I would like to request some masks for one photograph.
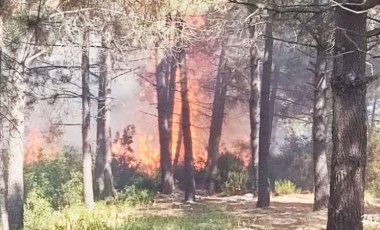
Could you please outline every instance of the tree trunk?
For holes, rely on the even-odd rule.
[[[84,200],[85,204],[88,209],[92,209],[94,205],[93,185],[92,174],[92,158],[90,146],[90,90],[89,83],[90,85],[89,72],[89,33],[88,28],[85,28],[83,35],[82,61],[82,124],[82,141],[83,163],[83,176],[84,196]]]
[[[111,55],[107,49],[103,49],[101,52],[101,66],[102,70],[100,71],[99,80],[98,110],[97,123],[97,149],[95,173],[96,191],[98,199],[116,195],[113,181],[113,177],[111,165],[112,161],[112,149],[111,124],[111,105],[112,107],[111,88],[112,78],[110,72],[112,68],[112,62]],[[111,42],[102,40],[102,46],[109,46]]]
[[[171,132],[170,125],[171,121],[170,108],[172,108],[169,101],[169,95],[170,87],[169,78],[170,74],[168,70],[168,64],[166,58],[157,66],[156,75],[156,80],[157,84],[156,88],[157,92],[157,98],[158,120],[159,133],[160,153],[161,180],[161,192],[164,194],[172,194],[174,187],[174,183],[172,162],[171,155]]]
[[[16,230],[23,229],[23,220],[24,188],[23,174],[24,152],[24,144],[25,112],[25,85],[21,80],[25,76],[19,76],[20,80],[16,80],[19,84],[17,86],[16,99],[12,103],[10,117],[12,117],[12,121],[10,123],[9,139],[8,172],[8,178],[7,180],[8,184],[7,205],[10,218],[9,219],[9,227]]]
[[[269,154],[271,135],[272,120],[270,104],[270,92],[272,69],[273,40],[272,37],[272,18],[270,15],[266,24],[265,33],[265,47],[264,56],[263,71],[261,91],[261,98],[260,118],[259,141],[259,159],[258,192],[258,196],[257,207],[262,208],[269,207],[270,203],[270,194],[269,171]]]
[[[326,106],[327,98],[327,54],[322,44],[318,44],[317,49],[317,56],[314,83],[314,99],[313,122],[312,136],[313,142],[314,190],[314,205],[313,210],[317,211],[328,208],[329,193],[330,191],[329,178],[327,164],[327,104]]]
[[[223,122],[224,116],[224,109],[225,105],[228,82],[231,74],[230,70],[226,63],[225,52],[225,48],[226,41],[225,41],[221,51],[218,70],[215,87],[211,121],[209,141],[208,144],[208,154],[207,169],[208,173],[207,182],[208,182],[207,187],[210,194],[215,193],[217,189],[216,186],[216,179],[218,175],[218,171],[217,164],[219,156],[219,148],[222,131]]]
[[[105,80],[103,72],[105,70],[101,70],[101,73],[99,74],[98,85],[97,117],[96,122],[97,120],[97,135],[96,139],[97,141],[96,156],[94,182],[95,180],[95,186],[94,193],[97,199],[101,199],[104,192],[104,167],[105,145],[105,124],[104,120],[105,100]],[[102,56],[101,64],[105,64]]]
[[[182,113],[180,114],[181,118],[180,116],[178,127],[179,125],[177,139],[176,143],[175,156],[173,164],[174,167],[178,166],[180,155],[182,145],[183,137],[182,120]]]
[[[362,218],[364,213],[364,186],[367,155],[367,125],[366,102],[366,55],[367,43],[365,34],[366,32],[366,13],[353,13],[340,7],[336,7],[335,26],[336,24],[335,39],[335,56],[332,83],[333,105],[333,115],[332,134],[333,148],[331,170],[331,178],[327,230],[363,230]],[[358,3],[359,1],[350,0],[348,4]],[[353,6],[349,8],[356,9]]]
[[[184,159],[185,191],[185,202],[195,202],[195,190],[194,171],[193,156],[192,143],[191,128],[189,99],[188,98],[187,73],[186,56],[185,51],[180,52],[180,66],[181,80],[180,78],[181,86],[182,113],[182,123],[183,137],[185,153]]]
[[[4,230],[9,230],[9,218],[7,208],[7,202],[6,195],[7,197],[6,179],[5,181],[6,175],[5,161],[6,159],[5,150],[2,148],[0,148],[0,207],[1,225],[1,229]],[[5,143],[3,137],[4,139],[4,125],[2,116],[0,114],[0,146],[1,146]],[[3,114],[2,107],[4,102],[3,99],[3,95],[4,87],[3,82],[4,81],[0,80],[0,113]],[[0,47],[0,77],[2,73],[2,51]],[[0,28],[4,28],[2,26],[2,21],[0,21]]]
[[[370,131],[369,134],[370,132],[370,137],[374,134],[376,121],[375,119],[376,117],[376,112],[378,100],[378,96],[376,94],[373,99],[373,101],[371,117]]]
[[[255,22],[250,22],[254,25],[250,25],[249,30],[251,43],[250,52],[250,97],[249,101],[250,123],[250,143],[251,153],[252,175],[252,191],[255,198],[258,194],[258,161],[259,139],[258,135],[260,122],[260,90],[261,84],[260,73],[256,72],[258,64],[258,60],[257,47],[254,43],[256,38],[255,34],[256,30]]]

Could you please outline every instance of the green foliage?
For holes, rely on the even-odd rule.
[[[49,229],[50,222],[51,216],[54,210],[51,204],[41,193],[38,189],[33,189],[35,190],[29,191],[29,192],[26,199],[25,206],[24,223],[28,230],[29,229]]]
[[[82,205],[74,205],[54,212],[52,208],[40,208],[38,213],[36,212],[31,216],[30,208],[27,210],[26,215],[28,221],[25,221],[25,229],[38,230],[64,230],[68,229],[75,230],[109,230],[113,229],[122,230],[131,230],[172,229],[190,230],[195,229],[233,229],[234,226],[238,226],[235,218],[222,213],[209,211],[202,213],[188,213],[182,216],[158,216],[146,214],[142,216],[138,214],[137,210],[127,205],[120,204],[114,205],[107,205],[104,203],[96,203],[94,210],[88,210]]]
[[[248,181],[248,173],[245,171],[240,172],[236,171],[232,171],[228,173],[228,177],[226,183],[225,181],[222,190],[226,195],[231,195],[242,194],[246,192],[247,188],[246,186]]]
[[[281,195],[294,194],[300,193],[301,191],[292,181],[288,180],[277,180],[279,181],[275,181],[275,191],[276,193]]]
[[[380,156],[376,153],[380,152],[380,135],[376,133],[377,134],[372,134],[370,138],[369,137],[368,152],[368,169],[366,175],[367,186],[368,191],[376,197],[380,197],[380,180],[378,179],[380,176]]]
[[[213,178],[216,182],[217,191],[221,191],[228,195],[234,195],[239,194],[245,191],[247,187],[248,175],[244,168],[243,161],[233,154],[229,153],[225,153],[220,156],[218,163],[218,175],[214,178]]]
[[[121,192],[118,192],[115,198],[111,198],[108,202],[108,203],[113,202],[118,203],[122,202],[133,206],[147,204],[153,203],[156,195],[156,193],[150,190],[146,189],[142,189],[133,185],[123,189]]]
[[[123,189],[132,185],[139,189],[146,189],[155,192],[159,190],[160,178],[158,173],[152,176],[149,176],[145,174],[138,172],[136,168],[131,168],[125,158],[119,158],[117,159],[113,159],[112,165],[114,177],[115,187],[118,191],[122,191]]]
[[[29,192],[37,191],[39,195],[48,201],[54,209],[65,206],[83,202],[82,201],[83,194],[82,187],[83,187],[82,183],[81,160],[78,153],[72,148],[66,147],[62,154],[61,154],[55,158],[40,162],[26,167],[25,174],[25,188],[27,196],[28,197]]]

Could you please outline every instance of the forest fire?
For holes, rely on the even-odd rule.
[[[27,141],[28,141],[26,145],[24,162],[27,166],[28,165],[38,162],[42,160],[45,160],[50,157],[58,154],[60,149],[57,143],[47,141],[53,139],[51,133],[42,133],[39,129],[35,127],[31,127],[29,130],[29,135]]]

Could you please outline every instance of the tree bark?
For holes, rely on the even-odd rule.
[[[261,84],[260,73],[256,72],[258,65],[258,60],[257,47],[254,43],[256,38],[255,34],[256,30],[255,22],[250,22],[254,25],[250,25],[249,30],[250,38],[251,42],[250,51],[250,97],[249,101],[250,123],[250,144],[251,152],[252,176],[252,192],[255,198],[258,194],[258,161],[259,139],[258,132],[259,134],[260,116],[260,90]]]
[[[111,125],[111,105],[112,107],[111,88],[112,78],[110,72],[112,68],[112,62],[111,55],[107,49],[103,49],[100,54],[101,60],[101,66],[102,70],[100,71],[99,80],[98,108],[97,123],[97,149],[95,173],[96,196],[101,199],[107,197],[115,195],[115,191],[111,164],[112,162],[112,148]],[[104,47],[109,47],[111,35],[106,42],[104,38],[102,42]]]
[[[7,208],[7,197],[6,175],[5,161],[6,159],[5,151],[2,147],[0,150],[0,207],[1,225],[1,229],[4,230],[9,230],[9,218]],[[1,146],[5,143],[4,140],[4,125],[2,115],[0,115],[0,146]],[[3,99],[3,93],[4,87],[3,82],[4,81],[0,80],[0,113],[2,114],[3,111],[2,108],[4,102]],[[2,51],[0,47],[0,77],[2,73]],[[2,26],[2,21],[0,18],[0,28],[4,28]]]
[[[328,208],[329,193],[330,188],[327,164],[327,88],[327,65],[328,59],[326,58],[328,54],[325,52],[325,48],[318,41],[317,52],[317,56],[315,73],[314,84],[314,98],[313,121],[312,135],[313,143],[314,189],[314,203],[313,210],[317,211]]]
[[[269,154],[271,134],[272,119],[270,105],[270,89],[271,85],[272,65],[273,44],[272,33],[272,16],[270,15],[266,24],[265,33],[265,49],[264,53],[263,74],[262,81],[260,102],[261,106],[260,111],[260,118],[259,141],[259,160],[258,191],[258,195],[257,208],[264,208],[269,207],[270,203],[270,194],[269,171]]]
[[[174,161],[173,163],[174,167],[178,166],[181,150],[183,138],[182,120],[182,113],[179,115],[181,116],[179,120],[179,125],[177,137],[175,153]]]
[[[90,146],[90,134],[89,136],[90,128],[90,90],[89,83],[90,85],[89,72],[89,33],[88,28],[84,28],[83,37],[82,60],[82,123],[82,142],[83,164],[83,178],[84,194],[84,198],[85,206],[89,209],[93,209],[94,203],[93,185],[92,174],[92,156]]]
[[[226,42],[225,40],[221,51],[218,70],[215,87],[213,104],[210,131],[208,146],[208,154],[207,169],[208,173],[207,180],[208,184],[207,185],[208,190],[211,194],[216,192],[216,180],[218,173],[218,169],[217,164],[219,156],[219,149],[223,123],[224,115],[224,110],[226,98],[228,82],[231,74],[226,62],[227,61],[225,57]]]
[[[370,135],[373,135],[374,134],[376,121],[375,119],[376,117],[376,113],[378,100],[378,96],[376,94],[373,99],[373,101],[371,117],[370,132],[369,131]]]
[[[168,62],[166,58],[157,66],[156,75],[156,80],[157,84],[156,88],[157,92],[157,98],[158,120],[159,133],[160,153],[161,180],[161,192],[164,194],[171,194],[174,189],[174,183],[172,162],[171,155],[171,131],[170,126],[171,121],[170,108],[172,108],[169,101],[169,95],[170,87],[169,78],[170,74],[168,70]]]
[[[367,43],[365,34],[366,32],[366,13],[352,13],[337,6],[335,14],[335,23],[336,27],[335,36],[335,56],[332,83],[333,105],[333,115],[332,134],[333,148],[331,170],[331,178],[327,230],[363,230],[362,217],[364,213],[364,190],[365,174],[367,155],[367,134],[366,89],[366,57]],[[352,0],[348,3],[358,3],[359,1]]]
[[[185,202],[195,202],[195,192],[194,169],[193,158],[192,139],[191,132],[190,109],[188,96],[187,75],[186,55],[184,49],[180,54],[180,66],[181,80],[180,78],[181,85],[182,115],[182,123],[183,137],[185,153],[184,159],[185,189]]]

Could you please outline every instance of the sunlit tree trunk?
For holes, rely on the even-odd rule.
[[[317,56],[314,83],[314,99],[313,122],[312,136],[313,142],[314,185],[314,205],[313,210],[318,211],[322,209],[328,208],[329,192],[330,192],[329,177],[327,165],[327,104],[326,106],[327,98],[327,54],[322,44],[318,44],[317,51]]]
[[[251,153],[252,175],[252,191],[255,198],[258,194],[258,161],[259,139],[258,132],[259,134],[260,116],[260,90],[261,84],[260,73],[256,72],[258,65],[258,60],[257,47],[255,43],[256,36],[255,35],[256,29],[255,22],[252,21],[253,25],[250,25],[249,30],[249,34],[251,43],[250,50],[250,97],[249,101],[250,123],[250,143]]]
[[[89,72],[89,33],[88,28],[84,28],[83,36],[82,59],[82,142],[83,164],[83,176],[84,196],[84,200],[85,204],[88,209],[92,209],[94,205],[93,183],[92,176],[92,156],[90,146],[90,90],[89,83],[90,85]]]
[[[180,78],[181,86],[182,113],[182,121],[183,137],[185,153],[184,159],[185,191],[185,202],[195,202],[195,187],[194,174],[193,155],[192,142],[191,129],[190,112],[189,99],[188,97],[187,74],[186,55],[184,50],[180,54],[180,66],[181,80]]]
[[[335,16],[335,24],[336,28],[335,35],[335,55],[333,75],[332,79],[333,111],[332,136],[333,146],[331,169],[331,178],[327,230],[363,230],[362,218],[364,213],[364,188],[367,153],[367,137],[366,86],[367,82],[366,75],[366,50],[367,52],[366,23],[367,13],[354,13],[340,7],[336,7]],[[354,4],[360,1],[351,0],[344,2]],[[356,7],[347,6],[355,10]]]
[[[225,46],[226,42],[224,42],[221,52],[216,80],[212,110],[212,111],[209,140],[208,145],[208,159],[207,163],[208,177],[208,183],[207,185],[209,193],[213,193],[216,192],[216,180],[218,173],[218,169],[217,164],[219,156],[219,149],[222,131],[223,122],[224,116],[224,110],[226,98],[228,82],[231,74],[230,68],[226,65],[225,51],[226,47]]]
[[[259,159],[258,192],[258,196],[257,207],[264,208],[269,207],[270,203],[270,194],[269,171],[269,159],[270,155],[269,153],[271,136],[272,118],[270,106],[270,93],[272,70],[272,61],[273,47],[272,30],[273,26],[271,21],[273,16],[270,16],[266,24],[265,29],[265,46],[264,57],[263,70],[261,91],[260,104],[260,118],[259,141]]]
[[[99,76],[98,110],[97,121],[97,150],[95,172],[95,182],[97,197],[102,198],[116,195],[115,192],[111,165],[112,161],[112,148],[111,125],[111,105],[112,107],[111,88],[112,78],[110,72],[112,68],[112,62],[111,55],[107,48],[101,50],[102,51],[100,55],[101,59],[101,70]],[[111,44],[103,39],[102,46],[106,47]],[[107,39],[110,40],[111,37]]]
[[[314,181],[314,203],[313,210],[317,211],[328,208],[329,193],[330,188],[327,161],[327,132],[328,128],[327,111],[327,91],[328,89],[327,84],[328,54],[326,51],[325,32],[326,34],[325,28],[323,28],[324,22],[324,15],[320,13],[316,15],[317,37],[317,46],[316,50],[317,56],[315,66],[314,89],[313,125],[312,133],[313,147],[313,159]],[[314,0],[315,5],[320,5],[324,3],[324,0]]]
[[[7,208],[7,195],[6,176],[5,159],[6,161],[5,149],[2,147],[0,147],[0,205],[1,225],[1,229],[4,230],[8,230],[9,228],[9,218]],[[0,146],[1,146],[5,143],[4,140],[4,121],[2,116],[4,115],[2,107],[3,106],[5,102],[3,94],[4,94],[4,83],[2,78],[1,80],[3,64],[2,59],[3,59],[2,50],[0,46]],[[0,29],[2,29],[2,21],[0,17]],[[1,36],[0,39],[2,39]]]

